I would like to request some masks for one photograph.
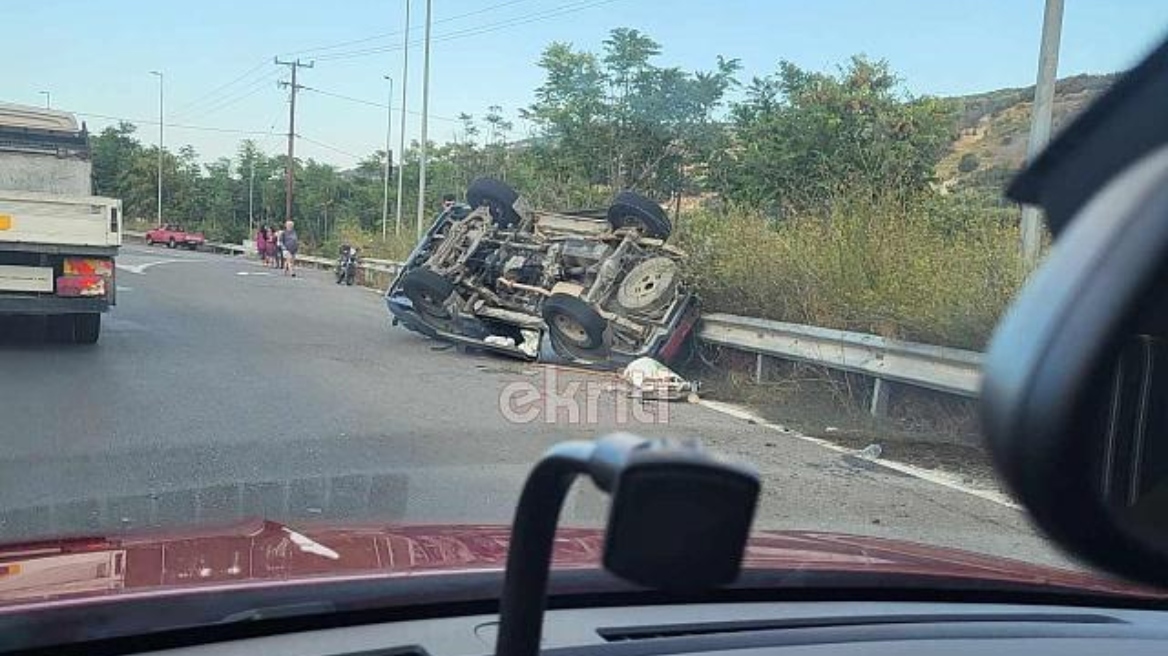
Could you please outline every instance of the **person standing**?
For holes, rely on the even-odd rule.
[[[292,220],[287,220],[283,231],[282,242],[284,253],[284,266],[285,274],[289,274],[293,277],[296,277],[295,267],[298,248],[298,237]]]
[[[268,230],[267,226],[261,226],[257,231],[255,238],[257,252],[261,260],[261,264],[264,266],[268,266]]]
[[[275,260],[275,267],[279,269],[283,270],[285,266],[285,254],[283,244],[283,229],[278,229],[274,231],[273,242],[273,249]]]

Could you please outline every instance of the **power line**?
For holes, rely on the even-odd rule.
[[[313,87],[303,86],[302,90],[311,91],[323,95],[381,109],[391,109],[387,104],[358,98],[323,90]],[[458,122],[458,119],[430,114],[428,118],[439,120],[453,122]],[[420,116],[422,112],[407,110],[407,113]]]
[[[213,104],[219,99],[213,97],[251,76],[267,64],[266,58],[242,74],[225,83],[218,86],[196,98],[176,108],[174,113],[180,115],[188,112],[195,107],[205,102],[210,99]]]
[[[224,97],[198,112],[200,115],[204,116],[215,113],[253,96],[266,88],[268,84],[276,80],[279,76],[279,71],[275,71],[262,78],[257,80],[244,89],[234,95]]]
[[[210,126],[191,125],[178,123],[164,122],[165,127],[183,130],[204,131],[209,132],[266,136],[284,136],[280,133],[269,131],[252,130]],[[127,122],[136,125],[147,125],[154,126],[159,124],[158,119],[139,119],[89,112],[72,112],[80,116]]]
[[[365,43],[403,34],[406,30],[401,29],[393,31],[333,44],[284,53],[284,56],[300,55]],[[435,21],[434,24],[447,23],[513,5],[533,1],[531,0],[509,0],[503,2]],[[413,27],[421,27],[421,25],[414,25]]]
[[[357,160],[363,160],[369,155],[359,155],[317,140],[310,138],[298,133],[296,137],[302,140],[334,152],[351,157]]]
[[[434,43],[458,39],[492,32],[561,16],[612,3],[619,0],[583,0],[566,4],[522,17],[510,19],[472,28],[467,28],[439,35],[431,39]],[[362,57],[400,50],[408,45],[400,42],[395,44],[341,52],[324,54],[316,58],[321,61],[332,61]],[[421,40],[408,43],[411,48],[421,44]]]

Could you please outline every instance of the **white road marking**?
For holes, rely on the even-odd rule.
[[[901,473],[989,501],[1002,506],[1016,510],[1022,510],[1022,506],[1013,501],[1008,495],[998,491],[974,488],[963,484],[956,475],[929,470],[896,461],[879,458],[865,458],[865,459]],[[829,441],[803,434],[769,422],[745,408],[731,404],[701,399],[698,404],[713,411],[753,423],[792,437],[816,444],[824,448],[840,453],[859,457],[857,451],[843,447]]]
[[[134,265],[119,263],[115,265],[117,269],[131,273],[143,275],[148,268],[157,265],[175,262],[180,260],[164,260],[160,261],[147,262],[142,264]]]
[[[132,292],[133,288],[120,285],[116,285],[116,291],[119,292]]]
[[[236,273],[237,276],[269,276],[274,275],[269,272],[255,272],[241,271]]]

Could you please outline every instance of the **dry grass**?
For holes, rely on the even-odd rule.
[[[680,229],[681,242],[691,253],[687,275],[703,297],[706,311],[719,311],[877,334],[889,337],[974,349],[982,349],[999,317],[1020,286],[1024,275],[1017,256],[1018,227],[987,212],[985,220],[948,211],[943,218],[923,204],[909,207],[891,202],[844,202],[828,214],[773,223],[750,212],[691,215]]]

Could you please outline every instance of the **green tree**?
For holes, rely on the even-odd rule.
[[[952,104],[933,98],[915,98],[905,94],[886,63],[857,56],[836,75],[812,73],[784,61],[775,75],[754,80],[747,90],[747,99],[733,107],[734,145],[723,190],[734,199],[773,208],[786,215],[822,206],[841,194],[916,194],[928,188],[937,162],[949,145],[956,119]]]

